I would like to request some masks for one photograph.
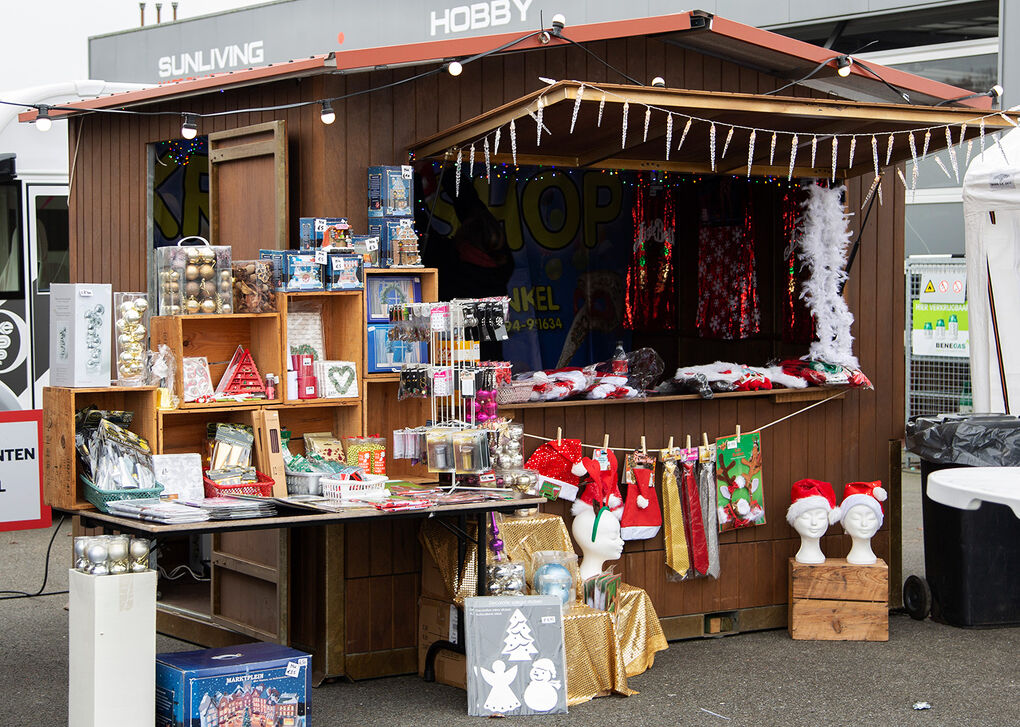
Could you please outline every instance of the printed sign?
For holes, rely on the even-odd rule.
[[[924,303],[952,303],[963,304],[966,300],[966,272],[953,272],[925,273],[921,279],[921,287],[919,295],[919,300]]]
[[[969,358],[969,330],[968,309],[966,303],[926,303],[919,300],[913,302],[913,309],[911,339],[911,349],[913,355],[941,356],[959,358]]]
[[[28,529],[46,527],[51,524],[51,509],[43,503],[42,490],[42,410],[0,412],[0,497],[0,531]]]

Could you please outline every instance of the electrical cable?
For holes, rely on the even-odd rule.
[[[561,32],[556,36],[581,49],[590,56],[596,59],[606,67],[621,76],[634,85],[645,86],[645,84],[633,78],[617,68],[582,44],[576,42],[565,35]]]
[[[55,538],[67,516],[61,515],[60,519],[55,527],[46,550],[43,581],[37,592],[33,593],[29,593],[22,591],[6,590],[0,591],[0,594],[15,594],[0,597],[0,600],[10,600],[43,596],[67,594],[68,590],[57,591],[46,593],[44,591],[48,578],[49,562],[51,551]]]

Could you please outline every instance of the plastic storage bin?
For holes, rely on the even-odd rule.
[[[932,595],[932,618],[962,628],[1020,625],[1020,467],[955,467],[922,461],[923,512],[926,576]]]

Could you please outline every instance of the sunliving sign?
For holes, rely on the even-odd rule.
[[[163,56],[158,59],[158,73],[160,78],[165,79],[208,74],[228,69],[263,64],[265,56],[263,40],[254,40],[243,43],[186,52],[170,56]]]

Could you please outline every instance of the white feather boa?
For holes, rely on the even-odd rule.
[[[812,343],[807,358],[856,369],[860,366],[852,350],[853,339],[850,332],[853,316],[840,292],[840,286],[846,278],[845,266],[851,235],[848,225],[849,218],[842,204],[843,187],[826,188],[813,183],[807,189],[808,194],[798,226],[800,257],[809,270],[809,277],[802,283],[801,295],[814,318],[818,341]]]

